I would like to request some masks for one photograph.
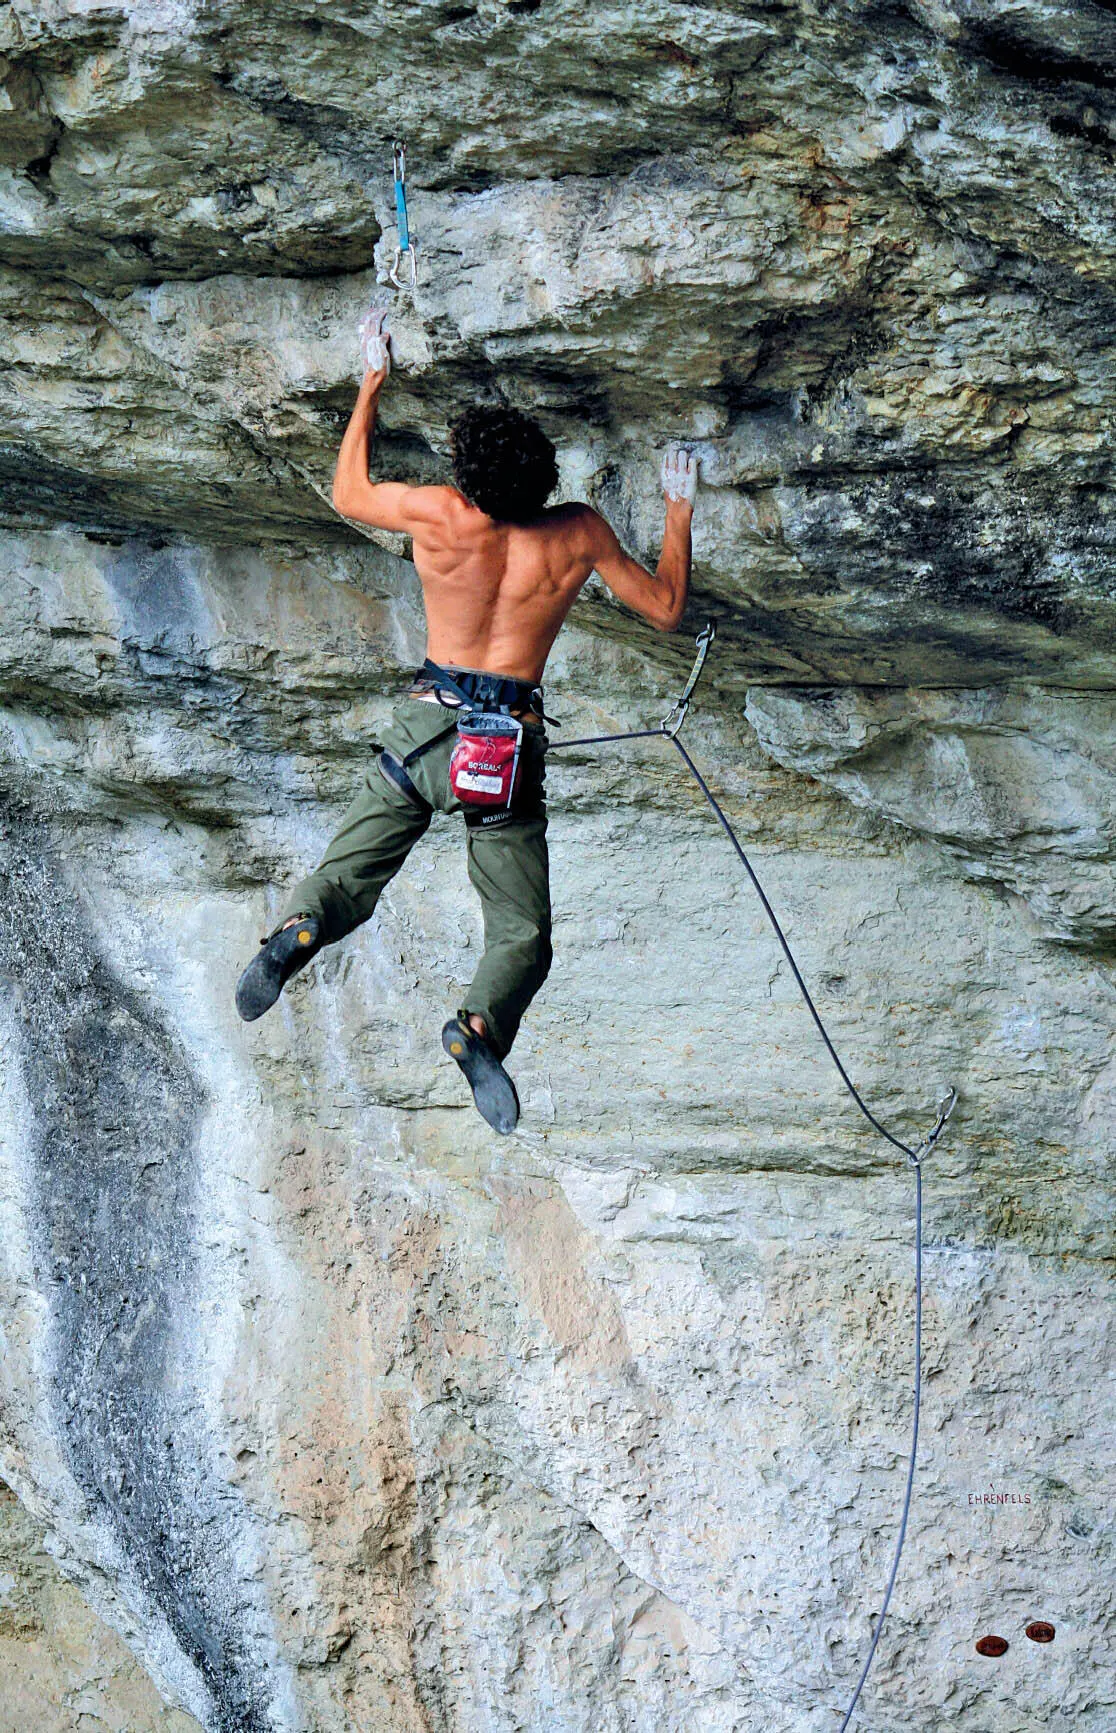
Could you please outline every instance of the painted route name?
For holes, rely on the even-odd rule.
[[[981,1492],[969,1492],[967,1496],[969,1507],[981,1506],[1022,1505],[1029,1506],[1032,1502],[1031,1493],[1015,1491],[1008,1488],[995,1489],[994,1483],[990,1483],[989,1490]]]

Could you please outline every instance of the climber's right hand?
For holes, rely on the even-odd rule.
[[[692,509],[695,504],[698,480],[698,458],[687,446],[675,445],[667,448],[662,461],[661,477],[664,494],[668,502],[686,502]]]
[[[359,326],[360,350],[367,375],[377,375],[376,384],[383,384],[391,369],[390,336],[385,327],[388,310],[373,306],[369,308]]]

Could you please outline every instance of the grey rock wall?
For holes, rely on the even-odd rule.
[[[7,1487],[0,1489],[0,1702],[6,1728],[34,1728],[36,1733],[73,1733],[73,1729],[112,1729],[114,1733],[197,1733],[198,1724],[180,1710],[164,1706],[149,1678],[118,1636],[94,1615],[74,1587],[62,1577],[53,1558],[43,1549],[38,1528]]]
[[[532,408],[560,445],[564,493],[597,502],[637,554],[656,554],[658,447],[684,434],[703,457],[694,600],[681,635],[657,638],[591,586],[557,648],[547,688],[568,736],[654,722],[683,680],[697,624],[714,617],[719,639],[687,739],[750,850],[854,1077],[899,1136],[920,1137],[947,1082],[961,1105],[927,1168],[923,1436],[907,1555],[858,1724],[877,1733],[1105,1733],[1114,1722],[1112,1522],[1113,796],[1113,12],[1104,4],[763,4],[581,11],[558,0],[457,6],[12,3],[0,15],[0,746],[3,794],[0,1465],[66,1574],[143,1662],[180,1724],[247,1733],[811,1733],[836,1727],[869,1643],[896,1532],[912,1406],[912,1175],[843,1097],[740,867],[668,748],[652,742],[550,760],[557,963],[514,1051],[522,1130],[501,1142],[468,1109],[436,1035],[481,942],[457,833],[437,824],[361,933],[323,956],[261,1025],[238,1023],[231,987],[290,881],[318,855],[423,644],[418,585],[398,538],[360,535],[327,505],[334,452],[356,388],[355,323],[372,294],[392,298],[396,356],[373,473],[442,477],[453,410],[478,395]],[[423,276],[413,305],[378,281],[394,247],[388,143],[407,136]],[[145,1726],[128,1680],[97,1698],[105,1726]],[[42,1726],[83,1726],[53,1673],[42,1688]],[[0,1670],[0,1726],[27,1720],[26,1682]],[[989,1629],[1011,1641],[1000,1662],[973,1651]],[[1047,1648],[1022,1635],[1034,1617],[1058,1627]]]

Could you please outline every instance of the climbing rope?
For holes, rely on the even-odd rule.
[[[808,1010],[843,1083],[862,1115],[888,1143],[905,1155],[915,1177],[915,1295],[913,1423],[901,1520],[891,1567],[881,1607],[864,1664],[838,1733],[847,1729],[873,1661],[897,1576],[908,1524],[917,1459],[921,1398],[922,1264],[922,1162],[941,1136],[958,1098],[953,1088],[939,1104],[935,1124],[921,1144],[913,1148],[889,1131],[872,1112],[854,1084],[833,1043],[813,999],[781,925],[757,875],[732,826],[679,736],[716,630],[710,621],[697,638],[697,657],[681,696],[656,728],[551,742],[550,751],[648,738],[669,738],[693,777],[743,865],[777,937]]]

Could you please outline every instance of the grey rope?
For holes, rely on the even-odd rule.
[[[761,901],[812,1018],[843,1083],[864,1117],[887,1142],[906,1155],[915,1177],[915,1280],[914,1397],[912,1431],[901,1520],[891,1567],[881,1607],[864,1664],[837,1733],[846,1732],[873,1661],[897,1577],[908,1524],[917,1459],[921,1397],[922,1264],[922,1159],[939,1137],[957,1096],[939,1108],[937,1124],[922,1145],[914,1150],[889,1131],[872,1113],[851,1079],[831,1039],[806,984],[781,925],[757,875],[727,817],[676,732],[669,733],[662,724],[658,728],[580,738],[550,744],[549,751],[659,736],[671,739],[731,843]]]
[[[880,1612],[864,1664],[851,1699],[840,1726],[839,1733],[845,1733],[871,1666],[897,1577],[909,1516],[917,1457],[921,1393],[922,1262],[922,1178],[921,1157],[913,1154],[908,1158],[915,1174],[915,1280],[914,1393],[912,1435],[901,1521],[892,1564]]]
[[[868,1122],[892,1145],[910,1158],[914,1156],[913,1150],[884,1127],[867,1106],[851,1079],[835,1048],[804,980],[779,921],[753,868],[729,821],[681,741],[675,736],[672,742],[688,767],[741,861],[759,897],[793,973],[807,1007],[831,1057],[849,1093]]]
[[[647,729],[621,733],[579,738],[548,743],[548,751],[561,750],[571,747],[610,743],[643,738],[663,738],[661,727],[651,729]]]

